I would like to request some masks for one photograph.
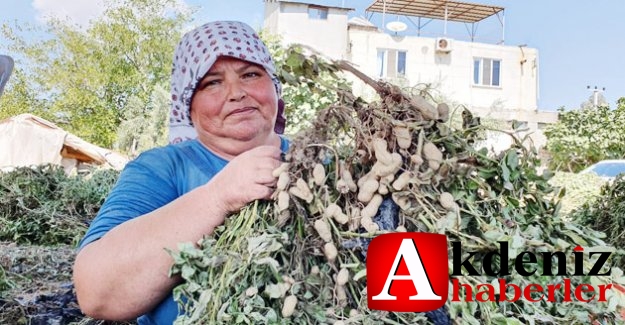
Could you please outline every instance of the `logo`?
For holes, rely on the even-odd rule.
[[[400,312],[425,312],[437,309],[445,305],[451,285],[451,302],[514,302],[518,301],[562,303],[575,302],[590,303],[595,301],[606,302],[609,290],[614,289],[612,283],[598,283],[586,282],[585,276],[598,277],[611,275],[611,268],[608,262],[611,252],[594,249],[586,249],[578,245],[568,253],[564,251],[524,251],[512,253],[506,241],[497,241],[498,249],[489,251],[464,251],[460,242],[451,241],[452,260],[448,260],[447,236],[430,233],[406,232],[379,235],[372,240],[368,248],[366,268],[368,308],[373,309]],[[460,283],[463,275],[480,276],[487,275],[491,280],[486,283]],[[519,275],[523,278],[538,276],[543,279],[559,276],[557,283],[519,281]],[[449,272],[449,262],[452,268]]]
[[[509,256],[508,241],[499,241],[499,250],[490,251],[481,258],[482,266],[480,271],[472,262],[478,252],[462,252],[461,242],[452,242],[453,264],[452,276],[463,276],[462,267],[467,271],[463,274],[478,276],[483,274],[498,278],[496,283],[485,283],[474,285],[459,282],[456,278],[452,278],[452,302],[460,301],[495,302],[513,302],[523,299],[530,302],[569,302],[576,301],[586,303],[594,301],[605,302],[608,290],[612,289],[612,284],[600,284],[582,283],[577,285],[573,285],[572,277],[595,276],[611,276],[611,267],[607,262],[612,252],[591,251],[584,255],[584,248],[578,245],[573,250],[571,256],[562,251],[546,252],[537,253],[529,251],[522,251],[514,257],[513,268],[508,264],[510,260]],[[543,277],[562,276],[563,280],[557,283],[534,283],[516,284],[507,282],[506,277],[512,274],[511,269],[517,274],[526,277],[536,275]]]
[[[443,235],[429,233],[409,232],[378,235],[372,240],[368,248],[366,268],[367,274],[367,291],[368,307],[372,309],[401,312],[424,312],[438,309],[444,305],[448,296],[449,282],[447,237]]]

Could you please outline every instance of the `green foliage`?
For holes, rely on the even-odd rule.
[[[625,98],[620,98],[617,103],[617,108],[612,110],[607,106],[601,106],[597,108],[585,108],[577,110],[566,111],[560,109],[559,121],[555,124],[549,126],[545,131],[548,140],[547,149],[552,157],[550,168],[555,170],[578,171],[591,164],[604,159],[618,159],[625,156],[625,128]]]
[[[336,89],[350,89],[347,81],[339,75],[336,67],[316,55],[305,55],[305,51],[300,45],[292,45],[284,47],[277,36],[260,34],[269,49],[276,64],[277,74],[283,85],[282,99],[285,103],[285,109],[288,120],[285,134],[294,134],[301,130],[308,128],[320,110],[327,107],[338,99]]]
[[[9,279],[4,269],[0,263],[0,299],[3,299],[5,296],[5,292],[10,289],[14,287],[14,282]]]
[[[0,174],[0,240],[43,245],[68,244],[75,244],[84,235],[88,223],[93,219],[116,180],[119,172],[107,169],[97,170],[85,175],[67,176],[61,167],[50,165],[44,165],[34,168],[22,167],[10,172]]]
[[[146,108],[143,102],[135,97],[129,100],[128,107],[124,112],[122,121],[117,132],[118,139],[116,145],[118,150],[129,153],[131,156],[135,156],[139,153],[156,146],[162,146],[168,143],[167,137],[168,133],[167,127],[170,98],[169,92],[167,90],[157,87],[154,92],[150,97]]]
[[[606,183],[603,179],[594,173],[586,173],[582,174],[578,173],[562,172],[556,172],[553,178],[548,182],[555,187],[564,189],[564,196],[560,202],[561,206],[560,212],[567,216],[572,211],[593,200],[599,197],[601,187]]]
[[[47,105],[45,101],[37,99],[36,92],[33,88],[26,75],[21,71],[17,69],[11,77],[7,85],[10,91],[5,91],[0,99],[0,107],[3,107],[0,111],[0,120],[24,113],[29,113],[34,114],[46,119],[50,120],[55,117],[50,115],[46,109]]]
[[[602,232],[606,234],[606,242],[621,250],[612,264],[625,269],[625,239],[625,175],[619,175],[614,181],[606,183],[601,187],[599,195],[593,200],[587,202],[577,210],[573,212],[572,217],[578,223]]]
[[[525,149],[518,144],[494,158],[487,157],[485,151],[479,152],[477,156],[479,167],[464,178],[460,175],[450,186],[455,197],[464,197],[464,208],[469,214],[462,213],[461,232],[456,232],[457,237],[449,240],[460,240],[463,247],[470,247],[479,252],[470,259],[478,270],[483,266],[485,253],[496,248],[495,242],[504,241],[509,242],[509,265],[514,265],[514,258],[522,251],[530,251],[539,256],[542,252],[564,252],[568,257],[576,245],[587,247],[600,247],[604,250],[614,251],[614,247],[608,247],[602,239],[604,234],[572,222],[560,212],[560,200],[564,192],[559,191],[550,184],[551,173],[547,171],[541,174],[536,171],[540,163],[534,153]],[[523,300],[512,303],[500,303],[496,305],[465,303],[451,304],[452,313],[461,313],[463,322],[474,324],[487,323],[500,323],[497,319],[506,315],[507,323],[561,323],[590,324],[590,315],[603,315],[613,322],[616,312],[616,305],[623,302],[610,292],[609,303],[592,303],[574,302],[565,306],[562,302],[565,298],[562,292],[555,292],[556,304],[544,301],[534,303]],[[612,268],[612,276],[600,277],[541,276],[538,272],[530,276],[523,276],[515,272],[504,278],[506,282],[523,286],[529,283],[538,283],[544,287],[549,284],[562,283],[568,277],[574,286],[582,283],[605,284],[623,280],[621,269]],[[484,276],[463,276],[464,283],[491,283],[501,277]],[[570,257],[566,263],[567,274],[574,274],[574,263]],[[456,222],[449,217],[445,222],[452,225]]]
[[[245,217],[227,219],[225,225],[218,227],[214,236],[203,241],[199,249],[190,244],[180,244],[180,252],[171,252],[175,263],[171,271],[172,274],[180,274],[188,285],[181,285],[174,290],[174,298],[181,302],[183,297],[194,297],[185,307],[187,314],[181,316],[176,320],[176,324],[212,324],[217,318],[228,324],[238,323],[259,324],[275,323],[279,316],[274,310],[279,310],[279,301],[280,293],[274,296],[262,297],[258,291],[257,286],[269,278],[277,282],[282,280],[275,276],[280,264],[273,256],[277,254],[288,254],[291,247],[284,245],[288,235],[273,227],[265,233],[256,233],[253,229],[266,229],[268,220],[264,216],[269,215],[268,204],[256,203],[242,209],[240,215]],[[229,297],[226,310],[222,310],[221,304],[211,303],[218,300],[222,297]],[[246,292],[248,288],[257,291],[247,297],[237,296],[238,293]],[[229,256],[231,251],[243,252],[238,256]],[[264,292],[271,292],[271,285]],[[302,324],[309,324],[312,322],[302,322]],[[244,242],[239,238],[247,238]]]
[[[146,110],[140,115],[149,116],[149,101],[156,87],[168,88],[173,51],[189,15],[175,10],[176,0],[111,0],[103,17],[83,29],[65,21],[55,20],[48,22],[49,39],[36,39],[29,44],[13,30],[5,25],[3,29],[3,37],[10,41],[7,47],[9,51],[25,59],[17,61],[16,70],[23,74],[28,83],[12,85],[12,79],[5,94],[9,99],[3,101],[3,110],[14,112],[46,112],[54,122],[65,122],[69,131],[101,146],[110,147],[116,139],[116,132],[131,99],[138,101]]]
[[[504,240],[510,243],[509,256],[514,257],[521,251],[530,251],[536,253],[561,251],[569,256],[576,245],[614,252],[616,247],[604,242],[604,234],[577,222],[571,222],[571,218],[560,212],[560,200],[565,193],[552,186],[549,182],[552,175],[548,170],[542,174],[537,173],[537,168],[540,164],[535,153],[526,151],[518,144],[495,158],[487,158],[484,151],[478,154],[478,169],[467,175],[466,179],[459,177],[452,184],[454,197],[465,196],[465,204],[471,213],[471,218],[463,217],[461,223],[466,225],[464,231],[456,234],[464,247],[476,247],[479,252],[482,245],[494,247],[493,243]],[[560,303],[554,309],[554,304],[547,302],[529,303],[525,301],[519,301],[513,304],[503,303],[497,307],[484,305],[474,306],[470,304],[451,304],[452,310],[462,313],[464,322],[466,316],[480,312],[481,317],[470,323],[483,323],[485,315],[491,315],[498,310],[509,312],[509,320],[515,319],[524,323],[561,323],[590,324],[590,315],[601,315],[611,322],[616,316],[616,304],[624,304],[617,294],[610,291],[607,303],[594,302],[589,304],[578,301],[566,306]],[[550,283],[561,283],[568,277],[575,286],[582,283],[605,284],[624,282],[623,272],[612,263],[612,271],[610,276],[598,277],[585,276],[581,277],[559,276],[547,277],[537,274],[525,277],[515,273],[505,277],[507,283],[522,285],[529,283],[538,283],[544,286]],[[475,277],[465,276],[465,281],[472,283],[490,283],[498,277],[485,276]],[[481,268],[484,258],[484,253],[480,252],[470,259],[477,268]],[[566,263],[567,274],[574,274],[574,264],[570,256]],[[556,301],[561,302],[565,298],[561,293],[556,293]],[[511,258],[509,266],[515,262]],[[476,236],[469,239],[464,236]]]

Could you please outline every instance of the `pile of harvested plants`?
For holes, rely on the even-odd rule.
[[[606,182],[598,189],[599,193],[592,199],[588,200],[570,215],[578,223],[599,231],[605,232],[607,236],[606,242],[621,250],[625,250],[625,243],[624,239],[625,233],[625,175],[621,174],[611,181]],[[621,268],[625,268],[625,255],[620,255],[614,259],[613,264]]]
[[[441,322],[422,313],[395,313],[367,309],[365,254],[369,240],[377,234],[404,231],[416,231],[446,234],[449,241],[460,241],[464,249],[478,252],[469,261],[481,271],[484,253],[498,249],[498,241],[509,242],[509,264],[514,265],[514,258],[520,251],[543,252],[563,251],[568,259],[576,245],[610,250],[601,239],[602,234],[566,221],[559,213],[559,194],[548,182],[549,175],[537,173],[538,160],[534,151],[526,149],[519,142],[497,156],[473,147],[468,140],[479,126],[458,130],[449,127],[450,109],[444,102],[435,106],[419,96],[408,96],[396,86],[370,80],[350,67],[340,64],[374,87],[382,100],[368,104],[347,91],[339,89],[337,102],[319,113],[312,127],[293,138],[285,164],[275,172],[279,178],[274,202],[256,202],[230,218],[213,235],[197,243],[182,245],[180,251],[171,253],[176,261],[171,273],[180,273],[185,282],[175,289],[175,296],[187,314],[176,319],[178,324],[253,324],[270,323],[293,324],[409,324]],[[611,289],[603,303],[528,301],[522,299],[516,302],[465,302],[463,292],[458,303],[448,300],[444,311],[448,322],[459,324],[532,324],[559,323],[588,324],[593,320],[615,322],[617,309],[624,301]],[[538,275],[522,276],[514,272],[501,278],[516,285],[562,283],[563,276],[544,277]],[[613,267],[609,277],[570,276],[571,285],[623,282],[622,271]],[[466,275],[453,277],[469,285],[497,282],[498,277]],[[398,218],[389,218],[378,211],[385,203],[398,208]],[[568,260],[566,272],[573,273],[574,263]],[[555,299],[564,300],[559,291]]]

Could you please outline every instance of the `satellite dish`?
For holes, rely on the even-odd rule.
[[[394,22],[389,22],[386,26],[387,29],[394,32],[401,32],[406,30],[407,29],[407,25],[404,23],[400,21],[392,21]]]

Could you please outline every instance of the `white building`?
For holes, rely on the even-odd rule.
[[[465,105],[476,115],[506,121],[516,120],[526,125],[533,132],[532,138],[539,147],[546,142],[540,129],[546,124],[557,121],[557,112],[538,112],[537,107],[539,83],[539,68],[538,51],[525,45],[519,46],[503,45],[503,7],[442,0],[376,0],[367,9],[367,13],[408,17],[411,21],[418,19],[416,30],[406,30],[407,25],[393,21],[381,29],[366,18],[347,16],[354,9],[282,0],[265,0],[265,14],[264,27],[270,33],[280,35],[285,43],[299,43],[307,45],[331,58],[348,60],[361,71],[374,78],[391,80],[410,86],[421,84],[430,84],[444,95],[445,100]],[[502,40],[496,44],[474,42],[475,32],[471,34],[469,40],[454,39],[445,35],[448,23],[474,24],[489,17],[498,18],[502,26]],[[438,19],[445,22],[445,32],[432,37],[421,37],[422,19]],[[367,86],[357,83],[353,92],[366,95]]]

